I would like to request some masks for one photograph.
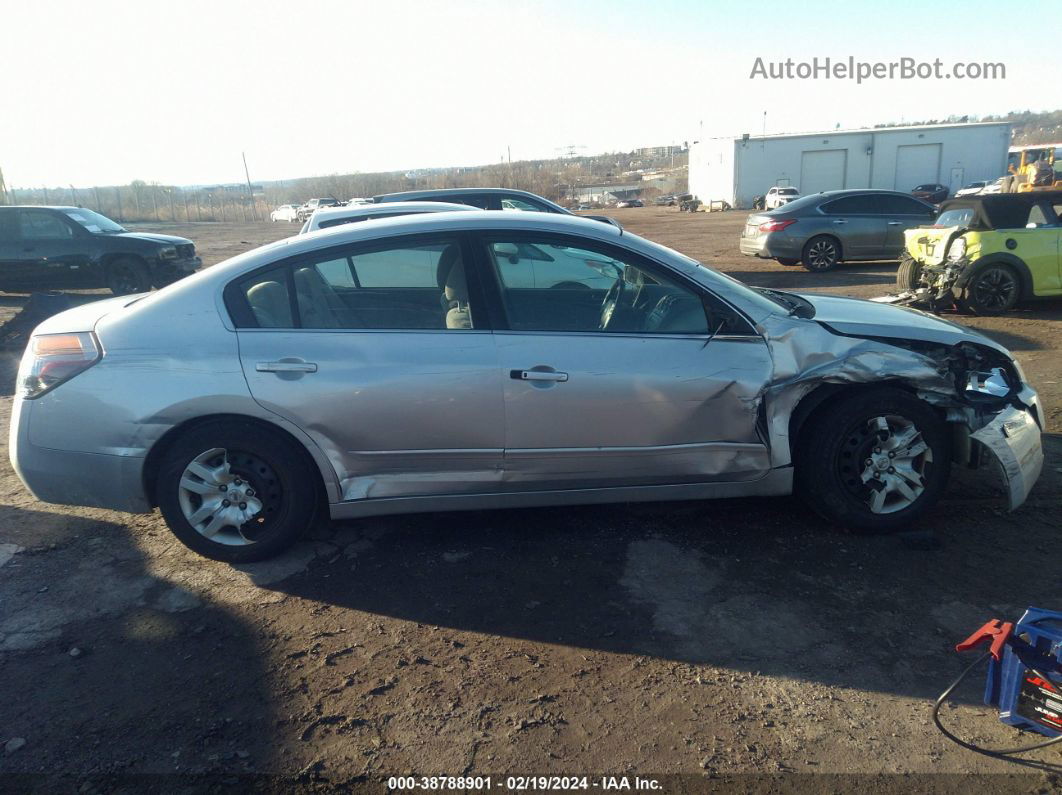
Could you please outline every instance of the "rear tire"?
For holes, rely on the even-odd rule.
[[[811,272],[825,272],[834,269],[841,260],[841,246],[838,240],[828,235],[820,235],[813,238],[806,243],[802,253],[802,265]]]
[[[108,264],[106,272],[107,278],[107,285],[113,294],[118,296],[146,292],[151,289],[151,279],[149,271],[145,263],[137,258],[133,257],[120,257],[113,260]]]
[[[898,290],[903,291],[912,291],[917,289],[921,273],[921,263],[913,258],[905,251],[901,255],[896,276],[896,285]]]
[[[831,522],[861,532],[874,533],[889,532],[906,527],[932,507],[946,488],[950,463],[950,443],[945,423],[927,403],[902,390],[885,387],[868,390],[824,404],[809,418],[796,443],[794,458],[797,491],[810,507]]]
[[[1017,273],[1006,264],[991,264],[980,270],[963,288],[957,302],[961,308],[975,315],[995,315],[1002,314],[1014,308],[1020,296],[1021,283]]]
[[[237,419],[209,421],[185,433],[163,454],[157,479],[156,501],[169,528],[183,544],[207,558],[232,563],[252,562],[272,557],[294,544],[315,521],[320,492],[318,479],[306,452],[285,436],[254,423]]]

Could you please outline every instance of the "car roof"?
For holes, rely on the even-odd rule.
[[[318,222],[336,218],[353,217],[361,215],[367,216],[380,214],[404,212],[413,213],[457,211],[468,211],[476,209],[469,205],[454,203],[422,201],[407,201],[405,202],[391,202],[380,204],[363,204],[324,208],[316,211],[313,216]]]
[[[501,197],[522,198],[535,200],[543,202],[556,209],[559,213],[564,214],[568,212],[565,208],[546,198],[528,191],[506,188],[487,187],[479,188],[429,189],[425,190],[397,192],[377,195],[373,197],[373,202],[390,202],[444,196],[451,196],[458,197],[490,194]]]
[[[65,211],[84,210],[89,209],[84,207],[57,205],[4,205],[1,209],[27,209],[50,210]]]
[[[1043,202],[1062,203],[1062,191],[1030,191],[1018,193],[999,193],[964,196],[947,200],[940,205],[940,212],[957,209],[974,209],[974,218],[970,228],[983,229],[1002,229],[1021,228],[1025,226],[1028,209],[1035,204]]]

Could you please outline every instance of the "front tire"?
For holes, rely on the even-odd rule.
[[[779,257],[775,259],[780,265],[788,267],[796,266],[800,264],[800,259],[794,258]]]
[[[119,257],[109,263],[106,270],[107,287],[117,296],[146,292],[151,289],[151,279],[149,271],[145,263],[134,257]]]
[[[877,388],[833,401],[819,408],[809,419],[799,437],[794,455],[798,493],[815,511],[832,522],[857,531],[875,533],[888,532],[907,527],[933,506],[945,489],[949,473],[950,447],[946,424],[928,404],[906,392],[892,388]]]
[[[838,240],[828,235],[820,235],[813,238],[806,243],[802,253],[801,260],[804,268],[812,272],[825,272],[834,269],[841,260],[841,246]]]
[[[962,290],[958,302],[960,307],[973,314],[980,315],[995,315],[1002,314],[1014,308],[1020,296],[1021,286],[1017,273],[1005,264],[991,264],[979,271]]]
[[[896,286],[899,291],[912,291],[917,289],[921,273],[921,263],[904,251],[901,255],[896,276]]]
[[[175,536],[190,549],[212,559],[232,563],[252,562],[272,557],[294,544],[314,522],[318,500],[318,483],[310,461],[304,451],[282,434],[236,418],[207,422],[183,434],[163,455],[157,480],[156,499],[166,523]]]

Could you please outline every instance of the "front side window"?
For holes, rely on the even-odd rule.
[[[331,253],[258,274],[242,282],[237,292],[245,297],[253,321],[245,325],[269,328],[410,330],[418,329],[463,330],[475,328],[461,244],[455,240],[442,240],[433,243],[372,249],[353,249],[348,252]]]
[[[933,210],[917,200],[911,197],[889,195],[882,198],[882,204],[884,212],[891,215],[917,215],[928,216],[932,214]]]
[[[495,240],[488,241],[487,249],[500,291],[509,328],[516,331],[593,332],[661,334],[705,334],[711,331],[704,301],[697,293],[678,282],[604,251],[566,245],[556,240]]]
[[[23,239],[34,240],[57,239],[67,239],[73,237],[73,231],[62,219],[50,212],[38,210],[21,210],[20,215],[20,232]]]
[[[506,197],[501,200],[501,206],[503,210],[518,211],[528,211],[539,212],[544,211],[545,208],[521,199],[509,197]]]

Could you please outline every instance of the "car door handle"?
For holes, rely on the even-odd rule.
[[[903,225],[902,222],[898,221],[890,221],[886,223],[891,226],[898,226]]]
[[[832,222],[835,224],[843,224],[847,223],[847,220],[843,219],[836,219]]]
[[[317,372],[319,366],[315,363],[300,361],[277,361],[275,362],[258,362],[256,365],[256,371],[261,372],[275,372],[279,373],[292,372],[312,373]]]
[[[510,378],[517,380],[548,382],[566,382],[569,378],[568,373],[553,371],[525,370],[510,370]]]

